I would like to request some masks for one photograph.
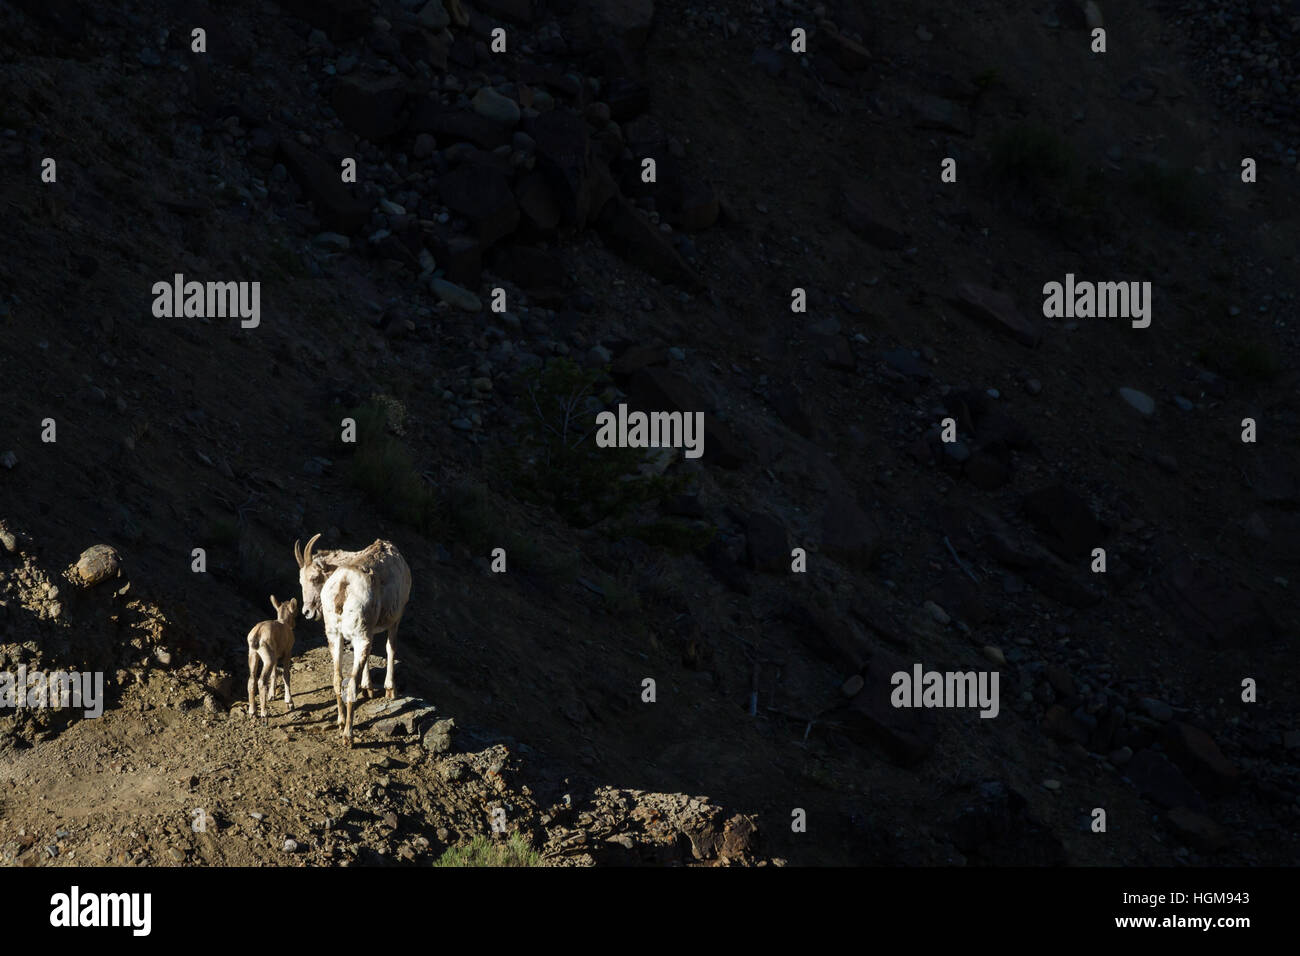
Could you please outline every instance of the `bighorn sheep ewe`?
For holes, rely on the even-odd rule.
[[[298,600],[293,598],[281,603],[271,594],[270,601],[277,614],[276,619],[259,622],[248,632],[247,641],[249,650],[248,713],[250,717],[254,716],[254,693],[258,683],[260,664],[260,716],[264,722],[268,719],[268,700],[274,695],[277,666],[283,678],[287,709],[294,709],[290,688],[291,654],[295,639],[294,626],[298,609]]]
[[[366,697],[372,696],[368,661],[373,637],[380,631],[386,631],[387,664],[384,696],[394,699],[395,640],[412,585],[409,567],[392,542],[377,540],[361,551],[328,550],[312,553],[320,534],[316,534],[301,551],[296,540],[294,549],[300,572],[303,615],[309,619],[322,618],[333,661],[333,679],[339,723],[349,748],[352,744],[352,718],[359,674],[361,690]],[[341,649],[345,637],[353,650],[353,661],[346,687],[342,684]]]

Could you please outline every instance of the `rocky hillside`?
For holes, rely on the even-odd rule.
[[[0,714],[0,847],[7,863],[427,862],[504,822],[548,862],[947,864],[1293,863],[1300,861],[1293,569],[1300,562],[1296,441],[1296,36],[1300,14],[1271,4],[1002,5],[538,0],[289,0],[276,4],[130,1],[122,13],[71,0],[0,4],[0,157],[5,184],[0,277],[0,666],[102,670],[108,710],[96,720],[43,710]],[[244,634],[298,585],[291,544],[320,531],[322,548],[396,541],[415,578],[398,650],[400,708],[368,702],[351,753],[334,738],[323,635],[301,621],[293,676],[303,705],[262,725],[246,716]],[[595,447],[590,422],[617,406],[705,413],[704,457]],[[998,673],[998,714],[891,707],[891,676],[914,669]],[[1151,282],[1151,322],[1043,314],[1044,285],[1069,275],[1093,282]],[[202,282],[260,282],[258,317],[159,316],[153,289],[177,275]],[[215,839],[191,829],[195,806],[212,816]]]

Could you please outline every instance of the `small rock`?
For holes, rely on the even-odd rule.
[[[1043,783],[1044,788],[1050,791],[1059,791],[1062,785],[1060,781],[1055,779],[1050,778],[1044,780]]]
[[[426,159],[432,156],[436,152],[437,146],[436,140],[434,136],[428,133],[421,133],[416,136],[412,151],[415,158],[420,159]]]
[[[0,457],[0,465],[2,465],[7,469],[11,470],[16,467],[18,460],[16,454],[11,450],[6,450]]]
[[[455,728],[454,719],[448,718],[435,722],[425,734],[422,740],[422,744],[427,751],[434,754],[443,754],[449,752],[452,747],[452,734]]]
[[[1000,666],[1005,666],[1007,662],[1004,653],[996,646],[989,645],[982,648],[982,652],[986,659]]]
[[[1155,412],[1155,403],[1153,399],[1144,393],[1131,388],[1122,387],[1117,390],[1121,398],[1141,414],[1146,417],[1150,417]]]
[[[337,251],[347,251],[352,243],[349,237],[335,232],[322,232],[313,237],[312,243],[321,248]]]
[[[83,587],[91,587],[120,574],[120,557],[115,549],[108,545],[98,544],[85,550],[75,565],[68,572],[73,581]]]
[[[1142,698],[1139,703],[1145,713],[1153,719],[1163,723],[1173,719],[1173,710],[1167,703],[1153,698]]]
[[[944,609],[932,601],[927,600],[923,606],[924,608],[937,623],[944,625],[950,623],[951,619]]]
[[[431,0],[420,11],[418,18],[421,25],[430,30],[440,30],[448,26],[451,22],[451,18],[440,0]]]
[[[482,305],[477,295],[462,287],[446,280],[434,277],[430,281],[431,289],[439,299],[467,312],[478,312],[482,310]]]
[[[474,111],[479,115],[511,130],[520,121],[520,108],[516,102],[486,86],[479,89],[471,101]]]
[[[290,838],[284,841],[283,848],[285,853],[294,853],[298,851],[299,845],[294,839]]]
[[[1227,846],[1229,841],[1224,829],[1206,815],[1185,807],[1177,807],[1168,811],[1166,818],[1172,829],[1192,846],[1204,852],[1215,852]]]
[[[1092,0],[1088,0],[1084,6],[1084,15],[1089,30],[1091,30],[1104,27],[1104,21],[1098,4]]]

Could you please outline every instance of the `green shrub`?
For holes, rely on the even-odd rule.
[[[1203,224],[1206,220],[1204,198],[1193,171],[1189,168],[1166,166],[1156,163],[1144,163],[1131,176],[1129,184],[1130,190],[1150,206],[1158,219],[1168,225],[1180,228],[1189,228]]]
[[[587,399],[594,394],[596,384],[607,377],[607,370],[583,369],[569,359],[553,359],[543,368],[531,370],[523,379],[525,419],[515,431],[515,445],[502,466],[520,497],[552,508],[570,524],[586,528],[608,517],[622,517],[632,506],[661,497],[679,484],[678,480],[638,474],[644,450],[627,448],[598,448],[595,443],[595,415],[587,407]]]
[[[514,833],[505,842],[497,842],[483,835],[475,836],[469,844],[448,848],[433,865],[439,867],[531,867],[541,865],[541,857],[521,834]]]
[[[440,527],[436,492],[416,468],[408,451],[398,439],[388,433],[394,404],[375,398],[350,413],[356,424],[356,441],[349,469],[349,478],[352,484],[364,492],[382,512],[425,535],[435,535]]]
[[[1052,129],[1028,124],[1020,124],[1004,130],[996,136],[992,144],[991,167],[994,176],[1010,186],[1038,189],[1066,178],[1074,165],[1069,145]]]
[[[641,524],[620,524],[610,529],[608,536],[615,540],[621,537],[634,538],[652,546],[659,547],[677,554],[697,553],[703,551],[715,536],[717,528],[677,520],[662,519]]]

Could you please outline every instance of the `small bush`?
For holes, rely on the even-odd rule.
[[[607,377],[607,371],[582,368],[569,359],[554,359],[543,368],[530,371],[524,380],[525,421],[516,429],[514,451],[503,467],[520,497],[551,507],[573,526],[588,527],[608,517],[622,517],[632,506],[664,496],[677,484],[674,480],[638,474],[644,450],[627,448],[598,448],[595,444],[595,415],[586,405],[598,382]]]
[[[996,67],[989,67],[976,74],[972,78],[972,82],[980,92],[986,91],[996,85],[1000,82],[1000,70]]]
[[[1140,166],[1132,176],[1129,184],[1132,191],[1150,205],[1158,219],[1168,225],[1180,228],[1190,228],[1206,222],[1205,206],[1194,172],[1186,167],[1170,167],[1155,163],[1147,163]]]
[[[1268,344],[1256,339],[1244,340],[1220,334],[1214,336],[1197,350],[1196,357],[1200,363],[1220,374],[1241,382],[1267,383],[1276,379],[1281,370],[1281,364],[1276,353]]]
[[[541,865],[541,857],[521,834],[513,833],[505,842],[497,842],[483,835],[475,836],[469,844],[448,848],[433,865],[439,867],[532,867]]]
[[[440,527],[436,492],[416,468],[408,451],[398,439],[388,434],[391,404],[378,400],[372,400],[349,414],[356,422],[356,442],[349,470],[351,483],[367,494],[382,512],[425,535],[435,535]]]
[[[1066,178],[1073,166],[1070,146],[1054,131],[1045,127],[1023,124],[1003,130],[993,141],[991,164],[993,174],[1009,185],[1037,189]]]
[[[1280,371],[1280,363],[1275,352],[1265,343],[1258,341],[1249,341],[1238,345],[1233,354],[1232,372],[1237,378],[1248,381],[1263,382],[1271,381],[1277,377]]]
[[[239,539],[240,533],[238,522],[233,518],[225,516],[220,516],[210,520],[204,534],[204,539],[209,545],[224,546],[234,545]]]
[[[662,519],[644,524],[620,525],[610,529],[609,537],[616,539],[622,537],[634,538],[652,546],[662,548],[676,554],[689,554],[702,552],[713,539],[717,528],[675,520]]]

